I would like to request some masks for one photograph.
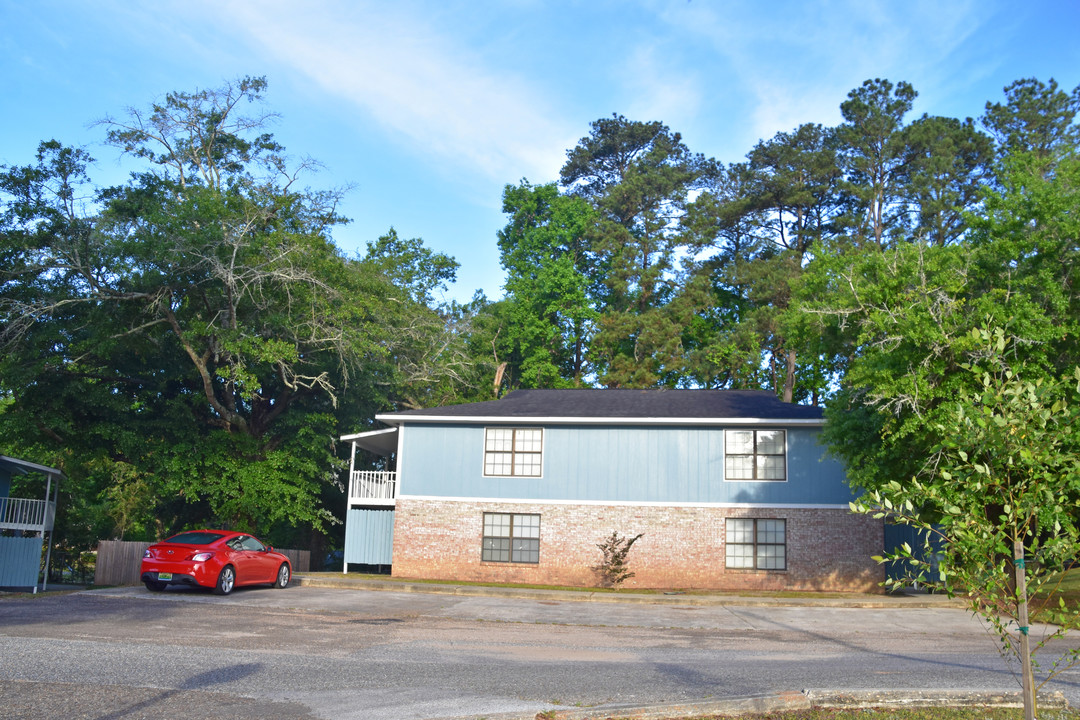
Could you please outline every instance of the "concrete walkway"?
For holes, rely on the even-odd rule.
[[[733,606],[764,607],[768,606],[789,607],[885,608],[968,608],[963,599],[916,591],[893,594],[830,593],[818,595],[808,593],[792,596],[769,594],[740,594],[702,591],[653,593],[623,591],[609,592],[586,590],[562,590],[523,588],[493,585],[470,585],[446,583],[417,582],[393,579],[377,579],[367,576],[338,573],[307,573],[294,575],[293,583],[300,586],[409,593],[443,594],[461,596],[515,598],[542,601],[624,603],[651,605]]]

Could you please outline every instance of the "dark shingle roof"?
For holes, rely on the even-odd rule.
[[[394,423],[423,418],[541,418],[686,419],[741,419],[819,421],[823,416],[822,408],[784,403],[770,392],[732,390],[542,389],[513,391],[499,400],[406,411],[378,415],[379,419]]]

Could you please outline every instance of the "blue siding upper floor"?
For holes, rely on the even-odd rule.
[[[724,427],[703,427],[563,425],[544,427],[542,478],[483,476],[484,425],[408,424],[404,427],[399,462],[399,491],[400,495],[532,500],[651,503],[756,503],[829,505],[846,504],[852,497],[841,463],[827,456],[820,442],[820,428],[787,428],[787,481],[736,482],[724,481]]]

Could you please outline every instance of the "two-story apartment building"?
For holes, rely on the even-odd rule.
[[[827,456],[818,439],[824,422],[821,409],[780,402],[771,393],[757,391],[573,389],[516,391],[499,400],[377,415],[389,428],[342,437],[353,444],[354,465],[350,470],[345,562],[390,565],[394,576],[421,578],[594,586],[602,554],[598,546],[614,532],[622,536],[642,535],[629,553],[629,568],[636,574],[625,585],[652,588],[875,590],[884,572],[870,556],[883,552],[883,521],[849,512],[851,495],[841,463]],[[357,447],[387,457],[385,471],[360,471],[354,467]]]

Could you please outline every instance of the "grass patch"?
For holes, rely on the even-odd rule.
[[[1030,610],[1032,618],[1035,622],[1040,620],[1041,611],[1045,608],[1051,611],[1057,610],[1059,606],[1059,599],[1065,602],[1066,607],[1074,612],[1080,609],[1080,568],[1076,568],[1067,571],[1054,578],[1043,587],[1044,591],[1030,598]]]
[[[952,708],[942,707],[917,708],[823,709],[733,716],[719,715],[701,716],[690,720],[719,720],[736,717],[742,720],[1023,720],[1024,714],[1022,708],[1001,708],[967,707]],[[1054,709],[1039,711],[1039,720],[1080,720],[1080,713],[1073,709],[1067,710]]]
[[[1075,606],[1080,605],[1080,567],[1067,571],[1059,576],[1058,581],[1049,583],[1051,590],[1051,597],[1055,599],[1061,597],[1067,604]]]
[[[36,599],[73,594],[77,592],[81,592],[84,588],[79,588],[42,591],[37,593],[21,591],[0,591],[0,600],[13,599],[23,600],[30,599]],[[98,586],[102,588],[108,586]]]
[[[557,590],[563,591],[609,593],[614,594],[631,594],[658,595],[671,591],[667,590],[586,587],[517,583],[505,583],[411,578],[381,574],[374,574],[350,572],[346,574],[336,573],[302,573],[306,576],[319,576],[365,580],[388,583],[409,584],[419,584],[450,587],[457,586],[511,588],[520,589]],[[677,592],[691,592],[681,590]]]

